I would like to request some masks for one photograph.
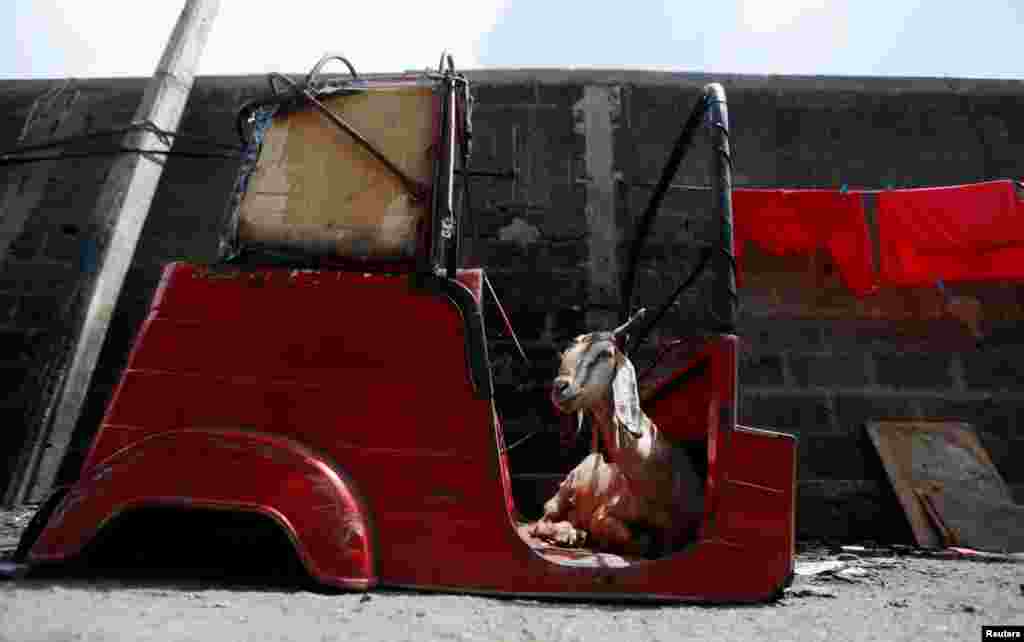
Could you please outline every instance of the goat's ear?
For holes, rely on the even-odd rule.
[[[639,403],[639,397],[635,369],[628,358],[623,357],[618,365],[615,376],[612,382],[612,389],[615,418],[630,434],[637,438],[643,435],[641,428],[642,414]]]

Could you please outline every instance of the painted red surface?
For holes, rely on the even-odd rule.
[[[502,433],[492,401],[474,387],[468,363],[465,314],[446,296],[414,289],[409,275],[263,269],[248,272],[173,264],[168,269],[78,481],[38,539],[29,558],[36,561],[64,559],[75,554],[105,522],[126,509],[155,502],[262,512],[288,530],[310,574],[323,582],[357,590],[382,585],[468,592],[707,601],[765,600],[781,588],[792,570],[795,460],[793,437],[736,426],[736,338],[726,336],[704,349],[708,373],[668,392],[651,410],[665,430],[707,441],[709,453],[708,508],[699,541],[665,559],[615,563],[614,557],[533,547],[517,534]],[[465,272],[460,279],[479,307],[480,272]]]
[[[880,279],[884,286],[932,286],[939,280],[950,282],[981,281],[1024,281],[1024,200],[1020,200],[1014,181],[1003,180],[967,185],[885,191],[878,195],[878,229],[880,252]]]
[[[1017,181],[1000,180],[974,184],[921,188],[895,189],[877,192],[878,274],[873,266],[872,248],[864,206],[865,190],[803,189],[761,189],[739,188],[733,190],[736,259],[741,268],[746,241],[774,255],[809,254],[823,247],[831,256],[846,287],[857,296],[866,296],[880,288],[934,286],[938,280],[953,282],[1020,281],[1024,278],[1024,209]]]
[[[732,191],[735,213],[735,245],[737,262],[741,265],[746,241],[750,241],[765,251],[775,255],[808,254],[823,248],[830,254],[846,287],[858,296],[863,296],[878,288],[872,265],[872,251],[860,193],[848,193],[837,190],[817,189],[788,190],[784,189],[757,189],[739,188]]]

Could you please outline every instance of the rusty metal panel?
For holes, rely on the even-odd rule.
[[[1013,502],[1008,487],[994,466],[971,426],[967,423],[927,421],[879,421],[868,423],[867,429],[911,526],[918,545],[926,547],[940,547],[948,543],[942,531],[949,529],[946,523],[937,528],[928,513],[936,506],[926,506],[921,497],[930,493],[931,489],[948,485],[961,487],[968,492],[997,503]]]
[[[371,153],[309,105],[301,109],[278,114],[266,132],[255,171],[251,177],[239,211],[238,239],[241,243],[295,249],[313,253],[360,259],[409,259],[415,255],[418,225],[429,216],[429,198],[415,198],[399,178]],[[434,82],[405,82],[377,85],[359,93],[332,97],[322,101],[331,111],[341,117],[408,176],[422,185],[431,185],[433,166],[433,146],[437,108]]]

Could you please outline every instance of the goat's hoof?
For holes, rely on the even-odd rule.
[[[574,528],[569,528],[559,532],[556,538],[556,543],[562,546],[573,548],[577,547],[581,547],[585,545],[588,538],[588,532],[583,530]]]

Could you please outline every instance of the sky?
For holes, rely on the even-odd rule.
[[[962,77],[1024,79],[1024,0],[719,0],[699,2],[680,0],[366,0],[359,1],[291,0],[273,3],[248,0],[223,0],[198,69],[200,75],[306,72],[324,52],[342,53],[364,72],[409,70],[436,66],[441,50],[451,51],[459,68],[570,67],[581,68],[623,68],[726,73]],[[9,24],[15,33],[0,39],[0,78],[151,76],[184,1],[176,0],[0,0],[0,25]]]

